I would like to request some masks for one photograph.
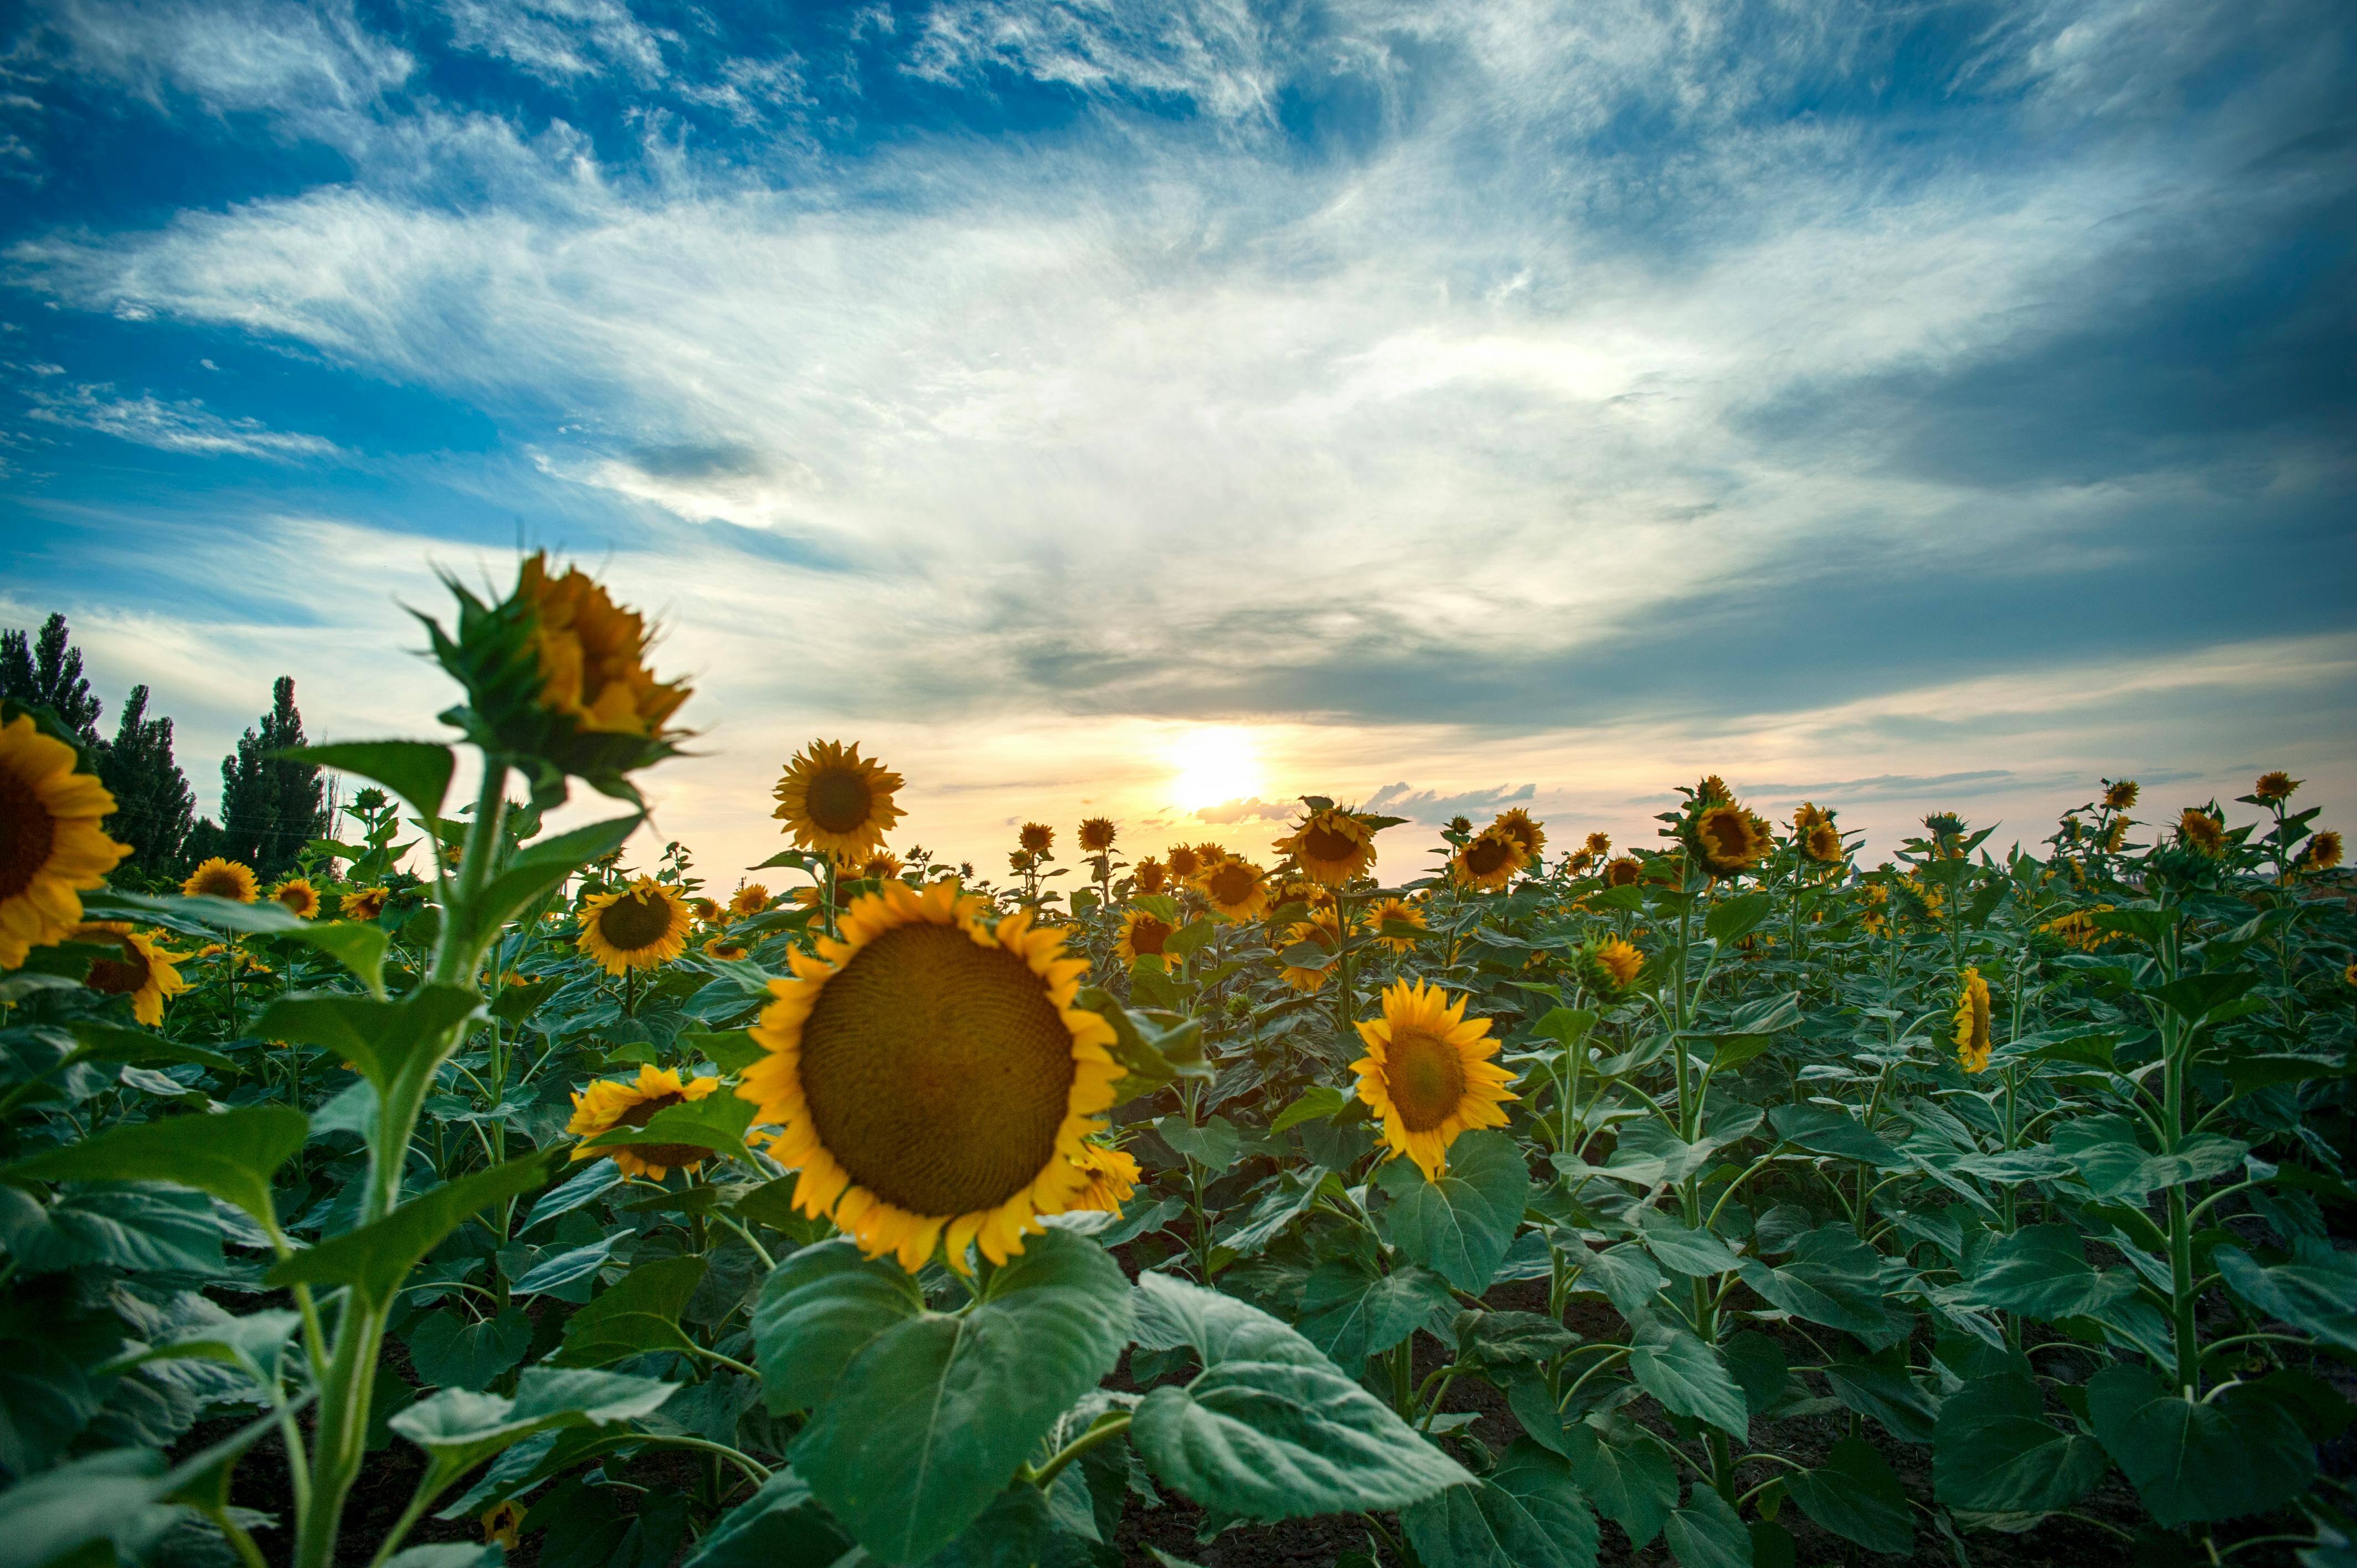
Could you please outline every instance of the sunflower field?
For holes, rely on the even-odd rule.
[[[856,745],[815,741],[786,765],[771,803],[784,848],[763,866],[707,883],[683,845],[626,867],[644,770],[675,756],[685,687],[650,670],[648,628],[589,576],[532,558],[504,599],[463,591],[431,645],[460,692],[452,742],[399,739],[305,748],[355,788],[344,837],[317,840],[276,886],[214,858],[173,890],[113,886],[113,800],[55,714],[11,704],[0,718],[0,1530],[10,1563],[408,1568],[758,1568],[1289,1562],[1431,1568],[1833,1563],[2357,1563],[2351,1456],[2357,1330],[2351,1054],[2357,1034],[2357,892],[2292,779],[2141,822],[2136,783],[2112,780],[2030,854],[1943,813],[1870,870],[1831,811],[1764,822],[1714,777],[1665,796],[1654,843],[1556,842],[1523,811],[1443,829],[1420,875],[1373,878],[1410,826],[1313,795],[1263,865],[1212,843],[1134,847],[1112,820],[1022,827],[1002,878],[891,848],[904,780]],[[543,831],[578,783],[614,803],[595,826]]]

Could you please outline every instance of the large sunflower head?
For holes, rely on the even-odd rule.
[[[1326,886],[1342,886],[1365,872],[1374,858],[1372,832],[1357,815],[1335,806],[1313,811],[1290,836],[1276,841],[1273,848],[1290,854],[1306,876]]]
[[[1143,1176],[1135,1159],[1123,1151],[1092,1142],[1083,1143],[1072,1162],[1084,1175],[1087,1184],[1070,1207],[1076,1211],[1091,1210],[1117,1213],[1134,1193]]]
[[[1991,1029],[1991,998],[1988,985],[1974,966],[1962,971],[1958,998],[1954,1007],[1953,1040],[1960,1065],[1968,1073],[1978,1074],[1987,1069],[1992,1050]]]
[[[1202,858],[1191,845],[1179,844],[1170,847],[1166,856],[1168,872],[1171,877],[1182,883],[1193,881],[1203,868]]]
[[[642,1064],[636,1079],[597,1080],[571,1097],[575,1110],[565,1132],[585,1142],[620,1126],[645,1128],[657,1112],[672,1105],[704,1099],[718,1087],[716,1078],[682,1079],[675,1070]],[[608,1155],[626,1175],[661,1181],[672,1168],[694,1171],[710,1154],[698,1144],[618,1144],[604,1148],[575,1147],[570,1157],[576,1161]]]
[[[1452,1003],[1441,987],[1402,980],[1383,992],[1382,1017],[1357,1023],[1368,1055],[1351,1065],[1359,1076],[1358,1095],[1381,1119],[1391,1156],[1407,1155],[1431,1181],[1444,1174],[1447,1149],[1467,1129],[1503,1126],[1508,1119],[1501,1105],[1518,1098],[1509,1090],[1513,1077],[1494,1062],[1500,1042],[1488,1037],[1491,1020],[1463,1017],[1468,998],[1461,994]]]
[[[356,889],[342,894],[339,900],[340,914],[347,919],[373,921],[382,915],[388,898],[388,889],[381,886]]]
[[[1231,856],[1200,873],[1197,886],[1212,910],[1234,921],[1255,919],[1267,909],[1267,892],[1263,868],[1251,861]]]
[[[772,982],[773,998],[750,1033],[767,1054],[745,1070],[739,1093],[780,1128],[771,1153],[800,1174],[794,1199],[806,1214],[830,1216],[870,1257],[894,1251],[905,1268],[920,1268],[945,1240],[951,1264],[963,1270],[970,1242],[996,1263],[1017,1252],[1040,1216],[1070,1209],[1088,1183],[1076,1161],[1123,1073],[1107,1050],[1115,1036],[1102,1016],[1074,1005],[1088,961],[1066,955],[1060,932],[1036,927],[1026,911],[985,924],[986,905],[945,878],[920,891],[897,881],[854,901],[842,918],[843,939],[821,938],[816,956],[791,954],[795,978]]]
[[[1477,834],[1458,852],[1454,861],[1455,870],[1463,880],[1474,886],[1491,889],[1503,888],[1524,862],[1519,841],[1500,827],[1492,826]]]
[[[1516,807],[1501,813],[1491,825],[1513,837],[1521,847],[1525,864],[1537,865],[1547,838],[1542,825],[1532,819],[1524,808]]]
[[[116,809],[112,794],[91,775],[76,771],[79,757],[72,746],[42,733],[30,714],[21,714],[0,725],[0,969],[22,965],[31,947],[55,944],[81,919],[81,890],[96,888],[131,849],[106,837],[99,824]]]
[[[741,918],[760,913],[768,908],[771,895],[766,886],[759,884],[750,884],[740,886],[731,897],[728,907],[731,914]]]
[[[1640,881],[1641,875],[1641,865],[1635,857],[1624,854],[1609,861],[1603,868],[1603,880],[1610,887],[1633,886]]]
[[[1414,936],[1383,934],[1386,927],[1413,927],[1422,931],[1427,924],[1424,910],[1396,896],[1378,902],[1367,915],[1369,929],[1377,933],[1376,940],[1395,952],[1403,952],[1412,950],[1419,939]]]
[[[2324,830],[2314,832],[2301,851],[2298,861],[2299,869],[2309,872],[2320,872],[2334,869],[2341,864],[2344,852],[2341,833],[2336,830]]]
[[[1804,854],[1810,860],[1823,864],[1838,863],[1843,857],[1843,844],[1839,830],[1830,821],[1821,821],[1807,827],[1802,834],[1802,845]]]
[[[221,897],[242,903],[253,903],[259,900],[259,882],[253,870],[242,863],[217,856],[203,861],[182,883],[181,891],[184,896]]]
[[[1125,914],[1122,929],[1116,939],[1115,950],[1125,964],[1134,963],[1140,956],[1164,956],[1166,942],[1176,932],[1173,924],[1144,909],[1133,908]]]
[[[627,887],[590,897],[582,907],[579,950],[616,976],[630,969],[651,969],[676,959],[683,954],[694,919],[683,894],[648,875],[641,875]]]
[[[1739,807],[1727,801],[1706,807],[1695,820],[1691,832],[1691,842],[1713,874],[1727,875],[1751,866],[1765,854],[1769,846],[1767,834],[1760,830],[1756,818]]]
[[[846,749],[840,743],[815,740],[791,760],[772,792],[779,802],[774,811],[799,847],[845,860],[861,856],[871,847],[882,844],[895,822],[905,813],[892,802],[904,779],[871,758],[862,758],[856,743]]]
[[[1116,825],[1110,818],[1092,817],[1082,821],[1076,832],[1080,849],[1092,854],[1100,854],[1109,851],[1114,845],[1117,832]]]
[[[2199,808],[2188,808],[2181,812],[2177,836],[2180,844],[2206,855],[2215,855],[2222,852],[2225,845],[2224,823],[2220,819]]]
[[[121,956],[95,961],[84,983],[96,992],[130,996],[137,1021],[150,1027],[161,1026],[164,1001],[188,988],[175,966],[181,957],[157,946],[155,935],[133,929],[127,922],[104,921],[85,923],[72,928],[66,940],[78,943],[115,948]]]
[[[1018,831],[1018,843],[1022,852],[1028,855],[1038,856],[1050,852],[1054,838],[1054,829],[1049,825],[1027,822]]]
[[[1149,857],[1136,863],[1132,869],[1133,882],[1135,892],[1140,895],[1151,896],[1162,893],[1169,884],[1169,870],[1161,860]]]
[[[1332,954],[1340,943],[1341,925],[1339,911],[1331,905],[1311,910],[1308,918],[1293,923],[1286,932],[1288,944],[1311,943]],[[1280,977],[1293,988],[1309,993],[1320,989],[1329,978],[1332,964],[1316,968],[1288,965],[1281,967]]]
[[[2287,773],[2280,770],[2272,770],[2259,776],[2254,789],[2254,794],[2262,802],[2272,804],[2287,800],[2305,781],[2292,779]]]
[[[314,885],[307,878],[297,876],[284,880],[272,890],[271,898],[300,918],[307,918],[317,915],[321,906],[321,898]]]

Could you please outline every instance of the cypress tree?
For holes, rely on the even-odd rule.
[[[83,676],[81,653],[70,646],[67,619],[61,613],[51,613],[33,641],[21,629],[0,633],[0,695],[26,705],[47,707],[90,748],[100,745],[96,725],[102,704],[91,693],[88,680]]]
[[[282,676],[274,683],[272,710],[261,718],[259,733],[250,727],[241,736],[234,754],[222,761],[222,819],[219,832],[221,847],[210,852],[245,862],[265,882],[292,870],[299,852],[310,840],[326,835],[328,824],[325,786],[317,767],[272,754],[306,744],[299,712],[294,704],[294,680]]]
[[[123,708],[115,736],[100,753],[99,776],[114,798],[117,811],[103,824],[108,834],[135,849],[125,865],[153,876],[181,875],[180,855],[191,828],[193,793],[173,754],[173,721],[168,717],[146,718],[149,688],[143,683],[133,687]]]

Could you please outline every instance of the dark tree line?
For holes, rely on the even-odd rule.
[[[173,720],[148,714],[149,688],[135,684],[124,700],[112,740],[98,729],[103,704],[91,693],[63,615],[51,614],[36,636],[18,629],[0,632],[0,697],[49,710],[95,759],[96,771],[115,800],[117,810],[104,823],[105,832],[135,851],[119,870],[146,880],[178,878],[206,857],[220,855],[247,863],[265,882],[289,873],[305,843],[328,833],[332,813],[318,768],[272,755],[306,743],[292,678],[282,676],[273,685],[272,706],[221,762],[221,820],[195,817],[193,793],[174,756]]]

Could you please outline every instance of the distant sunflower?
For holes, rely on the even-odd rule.
[[[741,961],[748,958],[748,949],[741,942],[725,935],[713,937],[703,943],[701,950],[710,957],[726,961]]]
[[[1026,822],[1018,832],[1018,842],[1023,853],[1035,856],[1046,854],[1052,848],[1054,832],[1052,827],[1036,822]]]
[[[1832,820],[1830,813],[1810,802],[1804,802],[1794,811],[1793,823],[1796,837],[1805,838],[1811,830],[1820,825],[1830,823]]]
[[[118,948],[121,957],[94,961],[85,983],[92,990],[107,994],[130,996],[136,1021],[150,1027],[161,1026],[164,1001],[188,988],[175,966],[180,956],[158,947],[153,934],[134,930],[127,922],[103,921],[76,925],[65,939],[71,942]]]
[[[1583,846],[1585,853],[1599,860],[1609,854],[1611,846],[1611,839],[1608,833],[1601,832],[1592,832],[1587,834]]]
[[[1117,831],[1114,821],[1103,817],[1092,817],[1082,821],[1076,832],[1080,849],[1092,854],[1101,854],[1110,850],[1114,843]]]
[[[1521,847],[1524,864],[1538,865],[1547,838],[1542,825],[1532,819],[1524,808],[1516,807],[1501,813],[1491,825],[1512,835]]]
[[[582,933],[577,949],[616,976],[630,969],[651,969],[681,957],[694,919],[682,894],[643,874],[628,888],[591,897],[581,908]]]
[[[2300,869],[2309,872],[2329,871],[2339,866],[2343,859],[2343,843],[2341,832],[2335,830],[2315,832],[2302,850],[2298,863]]]
[[[1704,777],[1695,787],[1695,795],[1697,803],[1726,803],[1733,800],[1731,790],[1721,776],[1711,774]]]
[[[2130,779],[2106,781],[2103,802],[2105,809],[2115,811],[2126,811],[2133,808],[2138,800],[2140,789],[2136,781]]]
[[[1172,846],[1167,853],[1168,870],[1170,876],[1180,883],[1192,882],[1200,874],[1204,866],[1201,857],[1191,845],[1181,844]]]
[[[2181,812],[2178,832],[2179,843],[2203,854],[2216,855],[2223,850],[2225,843],[2223,822],[2200,808],[2189,808]]]
[[[1634,886],[1641,878],[1641,864],[1632,856],[1623,855],[1609,861],[1603,869],[1603,879],[1609,887]]]
[[[1967,967],[1962,972],[1960,989],[1954,1010],[1953,1039],[1960,1064],[1967,1073],[1977,1074],[1988,1068],[1992,1049],[1991,1028],[1991,998],[1988,985],[1975,967]]]
[[[1577,962],[1593,989],[1608,996],[1628,988],[1637,981],[1643,968],[1643,954],[1633,944],[1617,937],[1590,941],[1580,950]]]
[[[320,896],[311,882],[305,877],[294,877],[283,881],[272,890],[271,898],[300,918],[308,918],[316,915],[321,907]]]
[[[1262,868],[1250,861],[1230,857],[1200,876],[1199,889],[1214,911],[1234,921],[1255,919],[1267,909],[1267,891]]]
[[[706,924],[718,924],[722,916],[722,907],[711,897],[699,896],[691,897],[687,900],[688,906],[698,921]]]
[[[1751,814],[1730,803],[1718,803],[1706,808],[1696,820],[1692,836],[1708,868],[1717,875],[1742,870],[1757,862],[1769,846]]]
[[[259,897],[258,880],[252,869],[242,863],[217,856],[205,860],[183,881],[181,891],[184,896],[193,897],[203,896],[225,898],[242,903],[255,903]]]
[[[2268,803],[2275,803],[2287,799],[2305,781],[2292,779],[2286,771],[2276,770],[2261,775],[2255,785],[2254,793],[2259,800]]]
[[[2344,983],[2353,988],[2357,988],[2357,961],[2353,961],[2344,968],[2343,976]]]
[[[1073,1211],[1098,1211],[1118,1213],[1143,1177],[1135,1158],[1120,1150],[1090,1142],[1082,1144],[1080,1152],[1071,1162],[1086,1176],[1087,1185],[1071,1205]]]
[[[888,850],[879,849],[871,853],[856,865],[856,873],[859,879],[880,882],[897,878],[905,868],[905,863]]]
[[[773,792],[779,803],[772,815],[786,822],[786,830],[799,847],[846,859],[882,843],[903,811],[892,802],[904,779],[871,758],[861,758],[856,743],[846,749],[839,742],[815,741],[791,760]]]
[[[1820,822],[1808,827],[1803,834],[1803,851],[1809,859],[1823,864],[1831,864],[1843,859],[1843,845],[1839,830],[1831,822]]]
[[[1366,871],[1375,856],[1372,832],[1356,815],[1337,807],[1314,811],[1287,837],[1276,841],[1273,848],[1290,854],[1308,879],[1328,886],[1341,886]]]
[[[716,1078],[681,1079],[676,1070],[642,1064],[635,1080],[598,1080],[571,1097],[575,1110],[565,1132],[585,1142],[619,1127],[645,1128],[657,1112],[672,1105],[697,1101],[711,1095],[719,1085]],[[570,1157],[575,1161],[609,1155],[626,1175],[660,1181],[673,1168],[694,1171],[712,1154],[699,1144],[618,1144],[604,1148],[575,1147]]]
[[[1405,952],[1413,949],[1419,939],[1413,936],[1394,936],[1383,934],[1386,925],[1414,927],[1422,931],[1427,924],[1424,912],[1415,906],[1401,898],[1394,897],[1382,900],[1367,915],[1368,929],[1376,933],[1376,940],[1394,952]]]
[[[1288,944],[1314,943],[1330,954],[1339,949],[1341,930],[1339,912],[1331,908],[1312,910],[1308,918],[1293,923],[1286,932]],[[1280,978],[1297,990],[1314,992],[1322,988],[1332,972],[1333,964],[1318,968],[1287,965],[1281,968]]]
[[[728,907],[730,913],[738,918],[745,918],[762,912],[768,908],[771,896],[766,886],[758,883],[742,886],[731,897]]]
[[[1150,857],[1135,864],[1131,870],[1135,893],[1148,896],[1159,894],[1168,886],[1169,871],[1162,861]]]
[[[1141,956],[1163,956],[1166,943],[1175,930],[1173,924],[1146,910],[1133,908],[1125,913],[1122,929],[1115,941],[1115,950],[1125,964],[1132,964]]]
[[[1442,988],[1402,980],[1383,991],[1382,1018],[1359,1021],[1357,1027],[1369,1054],[1351,1066],[1359,1075],[1358,1096],[1382,1119],[1384,1141],[1394,1155],[1407,1155],[1431,1181],[1444,1174],[1448,1148],[1466,1130],[1507,1124],[1501,1103],[1518,1098],[1508,1090],[1512,1076],[1494,1062],[1500,1042],[1488,1038],[1491,1019],[1463,1017],[1468,998],[1460,993],[1452,1004]]]
[[[2119,819],[2113,822],[2105,831],[2100,842],[2100,848],[2106,854],[2118,854],[2123,850],[2129,823],[2126,819]]]
[[[1564,863],[1566,870],[1573,875],[1584,875],[1594,867],[1595,856],[1584,848],[1567,854]]]
[[[1099,1015],[1074,1006],[1088,960],[1066,954],[1061,934],[1018,912],[985,925],[986,904],[946,879],[919,891],[897,881],[854,901],[842,918],[843,939],[820,938],[817,955],[790,954],[796,979],[771,982],[772,1000],[750,1033],[767,1054],[745,1070],[737,1092],[780,1129],[771,1151],[782,1165],[801,1170],[793,1201],[807,1215],[830,1217],[871,1257],[889,1251],[914,1272],[944,1242],[950,1264],[963,1271],[969,1243],[996,1263],[1018,1251],[1041,1216],[1071,1209],[1090,1181],[1076,1162],[1124,1071],[1107,1052],[1114,1033]]]
[[[1511,834],[1494,825],[1484,830],[1458,851],[1454,863],[1458,874],[1466,881],[1477,886],[1494,890],[1504,887],[1523,863],[1519,842]]]
[[[1204,841],[1192,847],[1200,865],[1198,876],[1233,857],[1229,850],[1214,841]]]
[[[117,808],[113,796],[94,776],[76,771],[79,757],[72,746],[41,733],[29,715],[21,715],[0,728],[0,969],[21,965],[31,947],[51,945],[81,920],[82,908],[77,892],[103,886],[105,876],[132,849],[106,837],[99,824]]]
[[[382,914],[388,897],[388,889],[382,886],[358,888],[341,895],[339,901],[340,913],[346,919],[374,920]]]

